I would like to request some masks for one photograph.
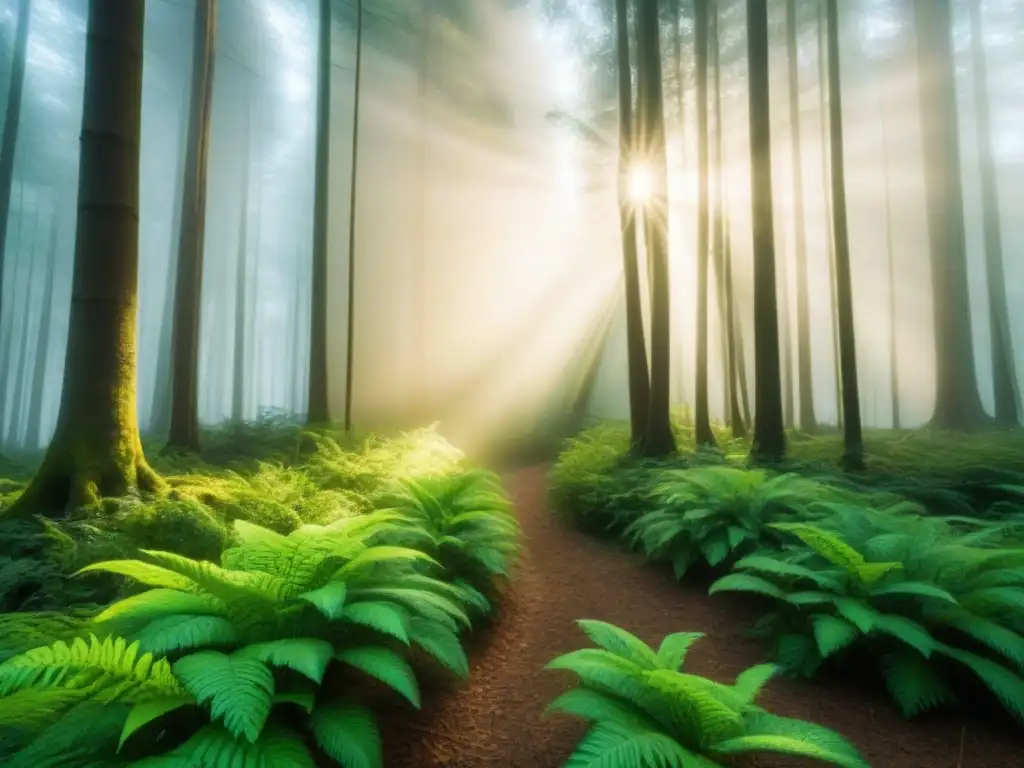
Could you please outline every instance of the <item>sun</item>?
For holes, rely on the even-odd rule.
[[[636,205],[645,205],[651,200],[654,190],[654,175],[649,165],[641,162],[632,164],[628,171],[627,178],[627,193],[630,201]]]

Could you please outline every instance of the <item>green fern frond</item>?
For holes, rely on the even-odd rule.
[[[603,722],[594,726],[580,742],[566,763],[564,768],[596,768],[600,766],[619,768],[721,768],[717,764],[687,749],[670,737],[658,731],[644,731],[627,728],[617,723]]]
[[[237,740],[230,732],[217,725],[211,725],[203,728],[167,756],[147,759],[135,764],[134,768],[269,768],[316,768],[311,755],[299,735],[281,725],[271,724],[253,743]]]
[[[413,670],[401,656],[388,648],[368,646],[341,650],[336,655],[337,659],[358,669],[384,683],[399,693],[416,708],[420,708],[420,692]]]
[[[397,604],[384,601],[363,601],[347,605],[342,612],[341,617],[343,621],[375,630],[385,635],[396,638],[405,644],[409,645],[409,626],[410,618],[407,610]]]
[[[749,668],[738,675],[732,687],[737,696],[746,704],[752,704],[766,684],[782,670],[779,666],[772,664],[760,664]]]
[[[185,657],[175,663],[173,669],[182,686],[202,704],[209,704],[212,719],[221,721],[233,737],[242,736],[251,744],[255,743],[263,730],[270,712],[275,688],[273,674],[261,661],[238,654],[229,656],[215,651],[203,651]]]
[[[660,644],[657,654],[657,668],[675,671],[681,671],[687,653],[692,645],[707,635],[703,633],[689,632],[679,632],[667,635]]]
[[[853,745],[834,731],[803,721],[779,717],[755,710],[745,718],[743,735],[716,743],[710,748],[714,753],[729,756],[753,752],[768,752],[812,759],[843,768],[872,768]]]
[[[114,603],[95,617],[94,622],[99,623],[114,621],[152,621],[165,617],[183,615],[217,616],[226,617],[228,613],[227,603],[219,598],[205,594],[192,594],[165,588],[154,588]]]
[[[912,717],[929,710],[956,703],[956,697],[944,680],[935,672],[929,661],[918,653],[908,649],[884,656],[879,662],[885,685],[893,699],[905,717]]]
[[[318,746],[329,756],[345,768],[383,768],[383,759],[381,739],[373,713],[365,707],[352,704],[339,703],[316,707],[309,719],[309,727]]]
[[[287,667],[303,675],[317,685],[322,683],[325,672],[333,657],[334,649],[330,642],[312,638],[285,638],[268,642],[252,644],[242,648],[234,653],[233,658],[255,659],[264,664],[276,667]]]
[[[409,619],[409,640],[428,654],[440,664],[462,678],[469,677],[469,662],[458,635],[447,627],[432,620],[414,616]]]
[[[861,631],[847,620],[827,614],[814,614],[811,618],[815,640],[817,644],[818,651],[822,658],[827,658],[850,645],[861,635]]]
[[[650,670],[658,667],[658,656],[649,646],[634,635],[616,626],[603,621],[591,620],[577,620],[577,624],[594,643],[604,649],[628,660],[640,668]]]
[[[140,645],[142,651],[157,654],[168,654],[176,651],[189,650],[213,646],[232,646],[239,641],[238,633],[231,621],[219,616],[203,616],[175,615],[154,620],[132,636]]]

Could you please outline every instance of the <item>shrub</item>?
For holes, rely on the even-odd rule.
[[[773,752],[818,760],[847,768],[869,768],[854,746],[831,730],[811,723],[773,715],[753,703],[760,691],[776,672],[774,665],[757,665],[740,674],[732,686],[681,671],[689,647],[704,635],[684,632],[667,635],[656,651],[625,630],[604,622],[584,620],[576,622],[598,647],[577,650],[554,659],[546,668],[573,671],[580,679],[576,687],[558,697],[546,711],[571,714],[593,723],[566,766],[599,765],[609,768],[661,768],[665,766],[722,766],[721,760],[752,752]]]

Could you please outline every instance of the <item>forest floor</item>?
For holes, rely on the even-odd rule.
[[[544,671],[544,665],[556,656],[590,644],[574,622],[582,618],[603,620],[623,627],[653,645],[673,631],[699,631],[708,634],[687,656],[687,671],[728,683],[750,665],[765,661],[758,643],[743,634],[758,614],[750,604],[721,595],[708,597],[706,584],[695,581],[675,582],[668,572],[644,563],[642,557],[573,529],[549,509],[546,467],[534,467],[515,472],[506,478],[525,536],[525,552],[493,625],[469,639],[471,677],[465,683],[426,690],[421,711],[396,707],[381,713],[386,766],[398,768],[559,768],[585,731],[581,723],[560,715],[541,721],[543,709],[571,682],[565,673]],[[875,768],[1021,768],[1024,742],[1009,729],[954,715],[928,715],[907,722],[897,711],[879,685],[862,687],[850,681],[820,679],[815,683],[779,680],[771,682],[758,703],[776,714],[809,720],[830,727],[852,741]],[[763,768],[813,764],[772,756],[736,763]]]

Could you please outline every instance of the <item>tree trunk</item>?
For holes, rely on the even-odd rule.
[[[25,185],[24,181],[18,181],[18,216],[14,234],[12,254],[16,259],[22,245],[22,237],[25,227],[25,215],[27,208],[25,197]],[[2,340],[0,340],[0,363],[6,371],[12,368],[11,357],[13,350],[15,324],[13,320],[14,313],[11,313],[11,321],[2,325]],[[11,381],[11,376],[0,376],[0,447],[4,444],[8,426],[6,412]],[[9,290],[12,306],[16,304],[17,295],[15,285]]]
[[[3,296],[3,280],[15,163],[25,77],[31,12],[31,0],[19,0],[17,22],[15,34],[11,73],[7,97],[3,135],[0,145],[0,304]],[[3,403],[0,403],[0,422],[4,421],[2,415]]]
[[[819,4],[817,18],[817,53],[819,65],[819,80],[821,132],[821,161],[824,190],[824,200],[826,212],[828,258],[827,262],[831,308],[832,342],[833,353],[832,358],[834,379],[835,401],[838,427],[843,428],[840,363],[838,314],[835,269],[835,246],[831,224],[833,204],[830,193],[831,183],[829,160],[827,91],[828,87],[826,41],[826,24],[823,4]]]
[[[42,424],[43,404],[45,400],[50,344],[52,332],[54,284],[57,277],[57,252],[58,248],[61,210],[55,203],[50,229],[44,277],[44,291],[41,304],[41,314],[36,343],[36,356],[33,377],[33,386],[29,404],[27,446],[31,448],[41,448],[44,444]]]
[[[779,310],[779,317],[781,353],[781,383],[783,399],[784,428],[789,429],[793,427],[795,406],[793,369],[792,336],[787,256],[788,252],[785,237],[785,230],[777,231],[776,261]]]
[[[356,298],[355,283],[356,271],[355,252],[359,135],[359,122],[361,98],[363,38],[363,0],[357,0],[357,29],[353,119],[353,131],[351,153],[351,167],[349,213],[347,323],[345,407],[344,412],[344,427],[346,432],[350,432],[353,427],[352,415],[354,392],[354,380],[355,302]]]
[[[897,351],[897,313],[895,270],[895,257],[893,239],[891,189],[889,158],[888,120],[887,116],[888,102],[883,95],[879,107],[882,135],[882,154],[884,185],[884,200],[886,228],[887,274],[889,290],[889,351],[890,389],[892,424],[893,429],[900,429],[901,425],[898,358]],[[884,92],[884,73],[882,71],[880,80]]]
[[[231,421],[238,426],[244,422],[247,414],[246,381],[246,368],[249,357],[246,345],[246,324],[248,317],[249,280],[248,273],[250,180],[251,105],[246,97],[246,116],[240,138],[242,146],[240,151],[241,161],[238,243],[236,262],[236,289],[234,327],[234,353],[232,387],[232,406]]]
[[[707,81],[708,71],[708,47],[709,17],[708,0],[695,0],[695,28],[697,95],[698,170],[697,268],[696,335],[695,436],[696,446],[715,446],[716,442],[710,424],[708,389],[708,358],[709,327],[708,319],[709,277],[709,180],[708,93]]]
[[[615,15],[618,85],[619,133],[619,174],[620,180],[618,192],[621,232],[627,337],[628,378],[631,430],[631,444],[635,449],[645,444],[650,397],[650,383],[642,305],[636,231],[636,210],[630,202],[626,189],[630,168],[635,157],[631,71],[629,52],[628,5],[627,0],[616,0]]]
[[[139,151],[141,127],[142,59],[145,0],[90,0],[88,19],[74,273],[64,380],[56,430],[39,471],[19,500],[5,511],[10,516],[50,513],[74,506],[97,503],[102,496],[121,495],[134,488],[157,491],[164,484],[145,461],[136,418],[136,335],[138,252]]]
[[[643,454],[652,457],[668,455],[676,450],[670,411],[671,314],[670,307],[670,290],[667,169],[658,6],[657,0],[640,0],[637,11],[638,80],[640,87],[637,136],[654,179],[654,192],[645,211],[645,229],[648,257],[652,264],[651,345],[651,392]]]
[[[754,438],[750,458],[757,463],[774,463],[784,459],[786,448],[782,402],[772,188],[768,21],[766,0],[747,0],[749,105],[754,271],[755,403]]]
[[[45,219],[38,194],[35,205],[33,233],[30,246],[24,258],[28,279],[24,291],[24,302],[21,309],[21,322],[19,330],[20,341],[17,364],[8,369],[15,383],[12,404],[12,416],[6,438],[11,445],[22,447],[21,441],[25,399],[25,389],[28,382],[28,366],[30,342],[30,324],[32,312],[32,292],[36,277],[37,265],[36,252]]]
[[[845,182],[844,142],[837,0],[827,0],[828,50],[829,115],[833,212],[832,223],[836,257],[836,278],[842,386],[844,452],[842,462],[846,469],[863,469],[863,447],[856,351]]]
[[[1019,390],[1015,368],[1010,326],[1003,257],[1001,219],[995,162],[993,155],[987,69],[983,38],[982,8],[980,0],[969,3],[971,23],[971,45],[974,81],[974,91],[977,120],[978,143],[989,312],[993,376],[995,423],[1003,427],[1018,426],[1018,406]]]
[[[215,58],[214,51],[217,22],[217,0],[198,0],[195,10],[193,38],[191,96],[181,222],[174,305],[172,384],[170,426],[167,448],[198,452],[200,447],[198,393],[199,346],[205,231],[207,178]]]
[[[308,396],[307,423],[315,425],[330,423],[327,371],[327,326],[328,234],[330,157],[331,75],[332,29],[331,0],[320,0],[319,5],[317,89],[317,125],[314,186],[313,235],[310,316],[309,391]]]
[[[792,142],[794,214],[794,247],[796,266],[797,352],[797,384],[799,395],[798,425],[804,433],[813,434],[817,429],[814,407],[807,261],[801,130],[799,66],[799,52],[797,42],[797,25],[796,0],[787,0],[787,36],[790,122]]]
[[[973,429],[985,425],[988,420],[981,402],[976,376],[968,288],[968,277],[960,157],[960,144],[955,80],[956,72],[952,39],[951,0],[915,0],[925,185],[931,257],[936,360],[936,402],[931,424],[940,429]]]

